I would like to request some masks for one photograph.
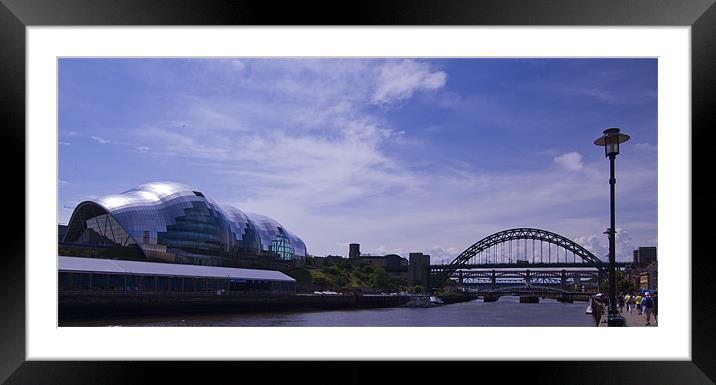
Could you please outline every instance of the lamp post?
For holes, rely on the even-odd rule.
[[[610,163],[610,226],[607,230],[609,238],[609,306],[607,322],[609,326],[625,326],[625,319],[617,312],[616,293],[615,242],[615,186],[616,182],[615,175],[615,160],[616,156],[619,152],[619,144],[625,142],[630,139],[629,135],[621,133],[619,128],[609,128],[603,131],[604,135],[594,141],[595,145],[604,147],[605,151],[605,157],[609,157]]]

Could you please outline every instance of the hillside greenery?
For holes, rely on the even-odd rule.
[[[384,291],[396,292],[408,289],[406,279],[392,277],[385,269],[365,263],[355,267],[351,265],[350,261],[345,260],[335,264],[326,263],[324,266],[315,269],[303,268],[292,269],[288,274],[299,283],[309,283],[317,290],[335,290],[345,288],[372,288]]]

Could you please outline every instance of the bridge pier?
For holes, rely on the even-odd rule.
[[[573,296],[568,294],[562,294],[557,298],[558,302],[565,303],[573,303],[574,301]]]
[[[521,295],[520,298],[520,303],[539,303],[539,296],[535,295]]]
[[[491,282],[493,290],[495,287],[496,289],[496,283],[497,285],[496,278],[496,272],[497,271],[493,270],[491,272]]]
[[[484,302],[497,302],[500,296],[499,294],[491,293],[487,293],[489,294],[485,294],[483,298]]]
[[[566,274],[566,270],[564,269],[562,269],[561,273],[560,282],[560,286],[561,290],[566,290],[566,279],[567,281]]]

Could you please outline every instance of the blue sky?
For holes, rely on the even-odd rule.
[[[617,159],[617,259],[630,260],[633,248],[657,245],[657,59],[237,59],[61,59],[59,63],[59,192],[58,223],[66,223],[78,202],[120,192],[150,181],[170,180],[192,185],[217,201],[272,217],[305,240],[311,255],[347,254],[348,243],[358,242],[365,253],[422,251],[433,255],[433,262],[450,259],[481,238],[507,228],[529,226],[553,231],[575,240],[599,256],[607,254],[606,228],[609,222],[608,160],[593,142],[607,127],[618,127],[632,136]]]

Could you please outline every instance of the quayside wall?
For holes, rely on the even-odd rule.
[[[132,296],[127,294],[119,296],[103,295],[61,295],[58,300],[58,316],[60,320],[77,319],[106,319],[112,317],[181,314],[246,313],[272,311],[301,311],[376,308],[404,306],[409,300],[411,296],[391,295],[302,295],[273,297],[259,296],[145,296]]]

